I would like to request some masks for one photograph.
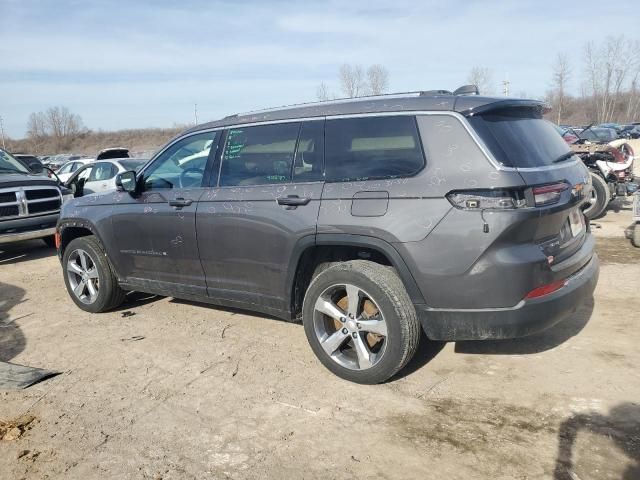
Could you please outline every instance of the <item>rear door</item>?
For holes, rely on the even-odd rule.
[[[320,119],[315,121],[282,123],[229,129],[221,159],[219,184],[211,187],[202,197],[197,212],[197,236],[201,260],[206,276],[209,295],[214,298],[259,305],[266,310],[288,310],[287,276],[295,266],[290,264],[294,251],[301,242],[314,240],[323,182],[322,174],[324,121]]]

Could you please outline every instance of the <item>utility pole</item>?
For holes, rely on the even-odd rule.
[[[509,88],[510,82],[507,77],[502,83],[503,85],[503,92],[504,96],[508,96],[509,94]]]
[[[194,103],[194,109],[195,125],[199,124],[198,123],[197,103]]]
[[[2,148],[6,150],[5,139],[2,116],[0,116],[0,132],[2,140]]]

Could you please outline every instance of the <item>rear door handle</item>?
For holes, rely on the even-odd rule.
[[[174,199],[169,201],[169,205],[178,208],[180,208],[191,205],[193,203],[193,199],[187,199],[180,197]]]
[[[277,198],[277,203],[282,206],[295,207],[305,205],[309,203],[311,199],[307,197],[300,197],[296,195],[290,195],[286,197],[281,197]]]

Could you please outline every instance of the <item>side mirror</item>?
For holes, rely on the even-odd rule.
[[[117,191],[125,191],[131,193],[135,193],[136,189],[136,176],[135,171],[127,171],[121,173],[117,175],[115,181]]]
[[[44,168],[42,164],[35,162],[33,162],[33,163],[29,165],[29,170],[30,168],[31,173],[36,174],[38,175],[43,173],[44,172]]]

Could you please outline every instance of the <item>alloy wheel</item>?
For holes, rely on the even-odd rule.
[[[357,286],[350,284],[341,284],[328,287],[318,298],[314,307],[313,321],[315,334],[320,344],[329,357],[341,366],[353,370],[366,370],[378,364],[385,353],[387,342],[387,323],[380,309],[373,298],[366,292]]]
[[[73,294],[82,302],[86,304],[91,304],[95,302],[98,296],[99,290],[99,278],[96,264],[85,250],[77,249],[69,255],[66,267],[67,277]]]

